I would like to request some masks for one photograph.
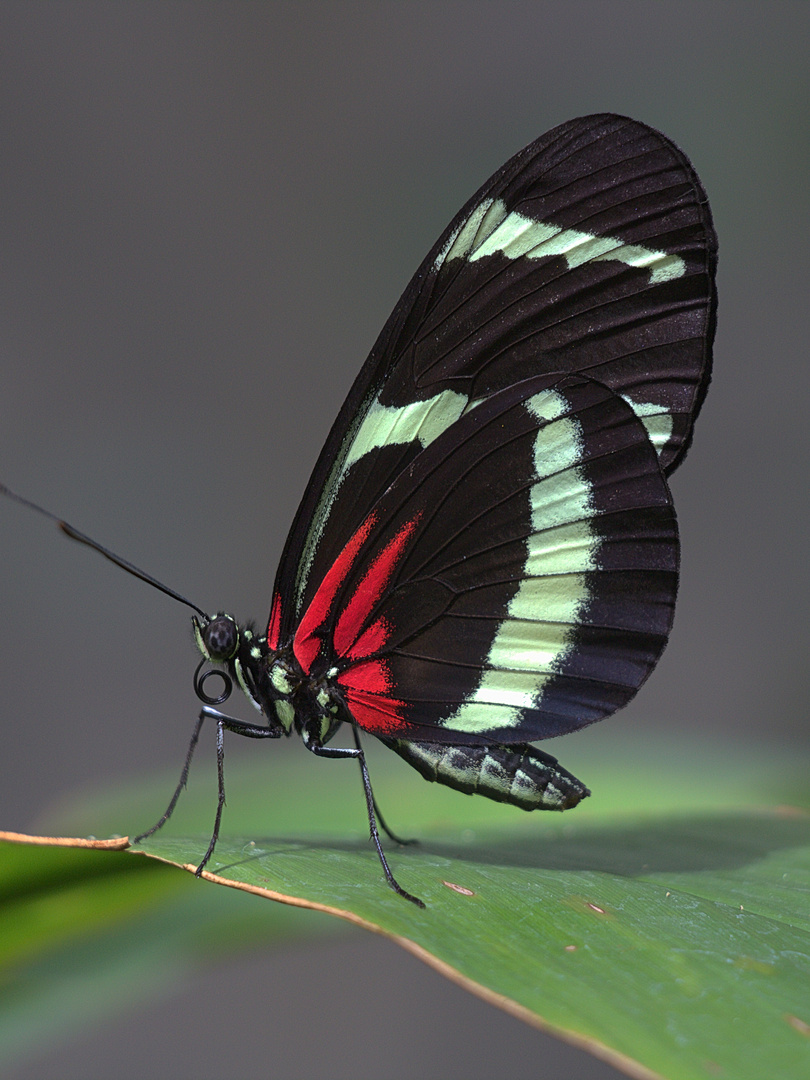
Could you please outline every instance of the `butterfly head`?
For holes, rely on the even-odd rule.
[[[252,631],[247,627],[240,626],[232,616],[221,612],[214,616],[202,615],[192,617],[195,640],[202,655],[202,659],[195,673],[194,680],[195,691],[199,699],[209,706],[223,704],[230,696],[234,682],[238,683],[256,707],[260,708],[253,691],[253,680],[248,677],[253,664],[251,658],[257,647]],[[223,688],[220,693],[213,696],[204,691],[204,683],[214,674],[223,681]],[[206,671],[202,670],[207,663],[221,665]]]
[[[202,657],[194,676],[194,688],[199,699],[208,706],[219,705],[228,699],[235,684],[239,686],[256,709],[266,712],[263,704],[266,697],[258,688],[266,681],[267,655],[266,643],[258,638],[250,625],[239,624],[233,616],[220,612],[213,616],[201,614],[192,618],[194,636]],[[218,676],[223,682],[223,691],[213,696],[204,691],[204,683],[212,676]],[[217,667],[202,670],[209,663]]]
[[[219,613],[215,616],[208,617],[204,620],[195,616],[192,621],[196,643],[206,661],[217,663],[227,663],[237,654],[241,640],[241,631],[234,618],[224,613]]]

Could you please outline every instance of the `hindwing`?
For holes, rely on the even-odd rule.
[[[594,380],[574,376],[532,378],[496,393],[454,423],[419,453],[366,513],[313,594],[294,637],[294,651],[305,672],[334,676],[358,725],[376,735],[443,742],[517,742],[562,734],[602,718],[628,701],[656,663],[670,630],[677,586],[678,551],[676,526],[666,481],[644,424],[622,397]]]
[[[405,291],[348,396],[320,456],[294,521],[277,577],[270,641],[288,643],[335,563],[385,493],[425,450],[449,432],[467,430],[459,421],[514,384],[545,374],[583,373],[632,406],[639,442],[646,436],[667,473],[683,458],[708,381],[714,320],[715,237],[704,192],[687,158],[666,138],[645,125],[609,114],[580,118],[556,128],[513,157],[470,200],[439,239]],[[480,496],[469,487],[468,499],[477,504]],[[443,525],[430,532],[437,544]]]

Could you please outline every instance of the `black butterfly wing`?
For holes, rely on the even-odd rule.
[[[653,668],[666,642],[674,612],[678,561],[677,530],[666,481],[645,427],[625,400],[598,382],[574,375],[553,380],[537,377],[497,393],[464,416],[422,451],[369,511],[317,588],[294,637],[294,652],[306,673],[328,672],[341,689],[354,719],[365,729],[380,736],[454,743],[526,741],[562,734],[602,718],[627,702]]]
[[[643,124],[610,114],[572,120],[545,135],[508,161],[463,208],[428,255],[404,293],[347,398],[318,461],[288,538],[276,583],[270,642],[288,641],[323,580],[376,501],[419,454],[470,409],[493,394],[540,373],[583,372],[630,401],[658,452],[663,469],[671,472],[685,453],[708,380],[714,320],[715,239],[705,195],[689,161],[668,139]]]

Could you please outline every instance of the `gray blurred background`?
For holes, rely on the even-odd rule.
[[[689,459],[672,482],[685,546],[676,630],[660,668],[634,704],[594,735],[661,728],[697,741],[704,732],[807,748],[808,316],[808,39],[810,8],[806,3],[680,2],[193,3],[5,2],[0,7],[0,308],[0,477],[204,606],[265,620],[276,562],[311,466],[345,393],[414,268],[455,211],[506,158],[543,131],[573,116],[610,109],[664,130],[690,155],[709,193],[721,244],[716,372]],[[170,1000],[39,1058],[22,1077],[356,1077],[618,1077],[618,1073],[465,995],[389,943],[359,934],[324,947],[270,954],[212,969]],[[65,792],[101,778],[115,782],[181,760],[195,706],[190,684],[194,660],[185,610],[63,538],[39,517],[7,501],[0,505],[3,738],[0,827],[31,828]],[[331,994],[340,1002],[334,1018],[319,1020]]]

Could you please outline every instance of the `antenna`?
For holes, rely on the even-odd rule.
[[[59,517],[35,503],[17,494],[0,482],[0,493],[25,506],[41,514],[56,523],[66,536],[95,550],[117,566],[174,599],[189,607],[207,621],[209,617],[204,611],[180,594],[104,547],[96,541],[81,532]]]

